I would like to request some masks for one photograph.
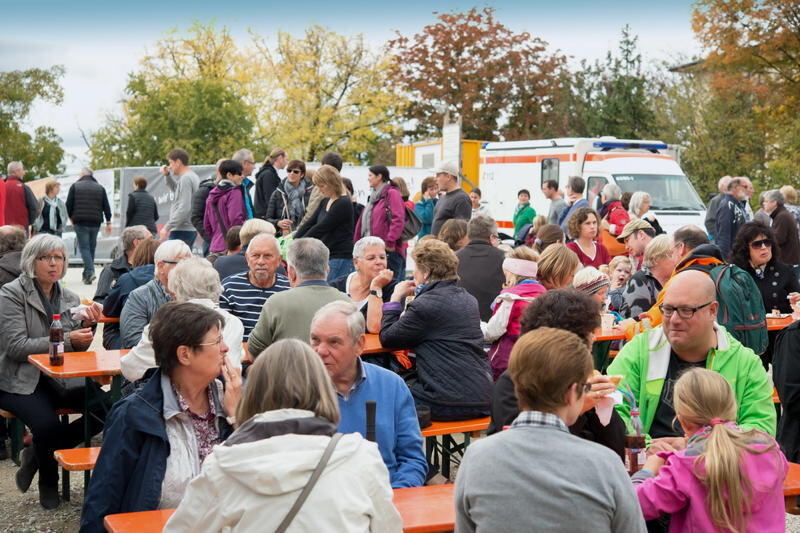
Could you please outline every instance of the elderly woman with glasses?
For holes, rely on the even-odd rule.
[[[731,256],[733,263],[748,272],[753,278],[760,292],[767,313],[792,313],[792,307],[800,298],[800,284],[791,266],[779,261],[781,251],[776,248],[773,230],[762,223],[753,221],[743,225],[737,233],[732,249]],[[769,342],[767,349],[761,356],[765,369],[771,361],[774,344],[778,332],[768,332]]]
[[[284,339],[272,345],[259,355],[248,376],[248,383],[237,409],[237,419],[241,424],[224,445],[216,447],[205,463],[201,474],[190,483],[183,501],[164,529],[172,533],[206,531],[279,531],[282,521],[292,531],[355,531],[400,532],[402,528],[400,516],[393,505],[389,474],[375,443],[367,441],[357,432],[345,434],[337,433],[340,414],[335,391],[321,358],[304,342],[294,339]],[[330,454],[305,502],[294,516],[288,518],[300,492],[309,482],[309,477],[320,462],[327,449]]]
[[[191,479],[200,474],[202,463],[213,447],[227,438],[235,421],[233,417],[241,390],[241,371],[227,361],[228,348],[224,340],[224,320],[217,311],[194,303],[169,302],[159,309],[150,325],[150,334],[158,368],[143,387],[114,406],[109,416],[104,433],[104,440],[85,499],[81,519],[81,531],[103,532],[103,517],[108,514],[170,508],[179,504]],[[225,379],[225,389],[217,379],[221,375]]]
[[[32,430],[33,446],[22,450],[20,468],[16,474],[16,486],[23,492],[27,491],[37,470],[39,474],[39,497],[41,505],[47,509],[53,509],[59,505],[57,464],[53,457],[53,450],[73,447],[83,441],[84,420],[76,420],[67,426],[62,425],[56,412],[57,408],[82,408],[84,397],[84,388],[68,388],[43,374],[27,360],[29,355],[48,353],[50,346],[50,327],[55,315],[59,315],[64,331],[64,352],[87,350],[93,339],[93,330],[100,313],[95,307],[86,308],[84,320],[76,319],[70,310],[80,305],[80,296],[60,286],[60,280],[66,275],[68,255],[66,247],[59,237],[43,233],[30,240],[21,252],[21,276],[0,288],[0,322],[3,326],[3,333],[0,337],[0,408],[12,413]],[[94,423],[91,430],[96,433],[101,427]]]
[[[232,366],[240,366],[243,354],[242,347],[244,327],[240,319],[219,307],[219,297],[222,289],[218,274],[209,261],[201,258],[190,258],[179,263],[168,275],[168,286],[176,302],[191,302],[215,310],[224,320],[223,337],[228,349],[227,356]],[[144,377],[149,369],[157,366],[148,324],[142,332],[142,339],[131,351],[122,357],[120,361],[122,374],[130,381],[136,381]]]

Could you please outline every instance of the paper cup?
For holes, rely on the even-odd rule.
[[[613,329],[614,321],[614,315],[610,313],[601,314],[601,328],[603,332],[609,332]]]

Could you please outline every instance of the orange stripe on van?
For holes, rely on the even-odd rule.
[[[513,222],[509,221],[496,221],[498,228],[513,228],[514,226]]]
[[[488,157],[481,158],[481,164],[498,164],[521,163],[539,163],[544,159],[557,159],[562,162],[567,162],[576,160],[574,154],[552,154],[548,155],[503,156]]]
[[[655,158],[673,160],[671,156],[660,154],[655,154],[651,153],[647,154],[643,153],[616,153],[600,154],[594,153],[592,154],[587,154],[585,161],[602,161],[608,159],[630,157],[651,158]]]

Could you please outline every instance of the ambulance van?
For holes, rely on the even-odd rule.
[[[527,188],[531,194],[531,203],[538,214],[548,215],[550,201],[542,193],[543,182],[552,179],[557,180],[563,193],[570,176],[582,176],[587,184],[583,195],[596,210],[600,204],[600,192],[606,183],[616,183],[623,192],[643,191],[649,193],[651,200],[650,210],[655,214],[664,230],[670,233],[689,223],[704,228],[705,206],[675,158],[675,151],[661,141],[625,140],[609,137],[594,138],[566,138],[486,143],[481,151],[480,166],[480,185],[483,195],[481,200],[488,205],[502,232],[510,234],[513,230],[513,215],[517,202],[517,191]]]

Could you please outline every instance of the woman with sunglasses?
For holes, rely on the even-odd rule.
[[[300,160],[291,160],[287,166],[287,177],[283,179],[269,200],[266,215],[266,220],[274,225],[284,234],[297,229],[305,214],[313,187],[311,180],[306,177],[306,167],[304,162]]]
[[[733,263],[745,270],[752,276],[761,294],[766,312],[792,313],[792,304],[800,300],[800,284],[790,265],[779,262],[780,252],[775,245],[773,230],[762,223],[753,221],[744,224],[737,233],[732,249],[731,256]],[[774,342],[778,332],[769,331],[769,346],[761,357],[766,369],[771,361]]]
[[[232,433],[233,417],[241,392],[241,371],[226,358],[228,349],[223,336],[225,321],[216,310],[194,303],[169,302],[160,308],[149,325],[152,346],[158,368],[143,387],[116,404],[108,415],[102,446],[84,502],[81,519],[81,532],[104,532],[103,519],[107,514],[173,508],[179,504],[191,479],[200,474],[201,465],[214,446],[225,440]],[[217,379],[220,375],[224,378],[225,388]]]

